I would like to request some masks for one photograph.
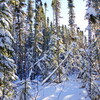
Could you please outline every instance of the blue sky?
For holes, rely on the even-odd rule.
[[[74,0],[75,9],[74,7],[75,15],[76,17],[75,22],[79,28],[80,27],[82,30],[86,30],[85,29],[87,25],[87,21],[85,19],[84,21],[85,9],[86,9],[85,6],[86,5],[84,1],[82,0]],[[69,17],[68,12],[68,8],[67,4],[68,6],[67,0],[60,0],[61,2],[61,15],[60,13],[61,17],[64,17],[60,19],[60,23],[66,25],[68,25],[68,17]],[[42,3],[47,2],[48,7],[47,10],[48,8],[47,15],[50,19],[51,21],[52,19],[53,14],[51,13],[53,13],[52,10],[51,4],[52,0],[41,0],[44,2]]]

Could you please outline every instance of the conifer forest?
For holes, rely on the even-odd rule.
[[[75,22],[76,16],[75,8],[77,5],[73,2],[79,2],[80,0],[66,0],[65,6],[68,11],[63,15],[66,16],[68,20],[63,24],[60,23],[60,21],[63,17],[61,11],[62,8],[61,3],[65,0],[0,0],[0,100],[100,100],[100,0],[82,0],[80,1],[85,2],[86,6],[84,17],[84,20],[86,20],[88,25],[85,27],[85,31],[82,30],[78,24],[77,26]],[[50,6],[53,14],[48,15]]]

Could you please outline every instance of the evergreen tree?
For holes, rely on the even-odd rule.
[[[12,14],[8,5],[8,1],[4,0],[0,1],[0,90],[1,94],[0,95],[0,99],[2,100],[6,99],[7,100],[12,98],[13,96],[14,91],[14,87],[12,81],[16,80],[17,76],[15,75],[16,69],[16,65],[14,63],[14,59],[13,61],[12,57],[14,50],[12,47],[12,42],[13,44],[14,40],[11,33],[11,29],[9,28],[11,28],[13,19],[12,18]]]
[[[17,66],[18,64],[17,73],[17,74],[21,80],[24,78],[24,69],[25,65],[24,67],[25,61],[25,54],[26,56],[25,50],[25,46],[26,36],[25,38],[26,34],[26,30],[25,21],[26,15],[24,10],[22,10],[25,5],[25,2],[20,0],[19,2],[17,1],[16,1],[14,6],[13,7],[12,13],[13,12],[14,13],[13,18],[14,25],[13,29],[15,42],[13,46],[14,46],[15,53],[14,57],[14,61],[15,59]]]
[[[51,4],[53,12],[53,23],[52,23],[54,26],[55,14],[55,0],[52,0],[52,4]]]
[[[14,48],[16,52],[15,53],[17,56],[13,58],[15,59],[18,66],[17,73],[18,76],[21,81],[18,82],[20,83],[16,83],[17,85],[17,87],[15,89],[15,96],[14,94],[15,99],[20,100],[28,100],[30,98],[30,94],[28,90],[30,89],[29,85],[30,81],[28,77],[29,75],[29,70],[30,72],[29,67],[33,66],[32,65],[32,53],[33,55],[32,49],[32,45],[33,45],[32,42],[33,42],[32,40],[33,38],[29,36],[32,35],[30,36],[34,35],[32,33],[33,30],[32,29],[32,14],[31,16],[32,11],[31,4],[33,2],[29,1],[28,10],[28,12],[27,17],[25,11],[23,9],[26,4],[25,5],[25,0],[20,0],[17,4],[17,0],[15,3],[15,7],[14,5],[13,10],[14,12],[15,10],[14,15],[15,13],[14,20],[12,21],[16,22],[14,24],[15,28],[14,26],[14,33],[15,31],[14,37],[16,41],[14,45]],[[30,39],[30,42],[29,40],[28,40],[30,38]],[[20,91],[19,89],[20,86]],[[30,44],[28,43],[32,43]]]
[[[53,24],[55,26],[52,27],[53,33],[52,38],[53,36],[53,41],[55,41],[51,44],[54,46],[54,50],[52,47],[51,49],[53,49],[53,52],[51,53],[54,53],[53,57],[54,55],[53,60],[56,66],[54,67],[57,67],[60,63],[62,59],[61,60],[60,55],[62,55],[65,51],[64,50],[64,46],[62,36],[60,29],[59,21],[60,17],[60,0],[54,0],[52,1],[53,15],[54,18],[53,21],[54,19]],[[61,80],[62,68],[59,68],[56,74],[57,74],[58,78],[58,81],[61,82]]]
[[[33,57],[32,59],[33,55],[34,52],[33,51],[34,42],[34,38],[33,25],[33,2],[34,1],[30,0],[28,2],[27,15],[28,13],[27,18],[27,24],[26,22],[27,25],[25,26],[29,27],[27,29],[27,34],[29,34],[26,38],[26,46],[25,44],[26,52],[26,60],[27,58],[26,62],[27,74],[26,72],[28,78],[28,76],[30,71],[29,68],[33,66]]]
[[[68,5],[69,11],[68,15],[69,13],[69,25],[71,29],[69,30],[71,30],[71,34],[75,33],[75,18],[74,7],[75,7],[73,3],[73,0],[68,0]]]
[[[94,69],[98,69],[98,63],[96,66],[94,63],[98,62],[98,56],[94,53],[97,52],[98,55],[99,51],[98,53],[99,48],[98,50],[98,44],[97,46],[98,42],[97,42],[98,40],[96,38],[94,39],[93,40],[92,34],[92,30],[95,23],[94,24],[94,20],[96,22],[97,19],[94,19],[97,17],[97,13],[93,6],[92,0],[88,0],[87,2],[87,6],[86,4],[87,8],[86,14],[85,16],[88,21],[88,25],[86,29],[88,30],[88,44],[85,44],[85,47],[84,56],[81,57],[84,59],[84,63],[83,64],[84,66],[82,70],[83,72],[82,71],[83,80],[85,81],[83,81],[87,89],[88,93],[90,97],[90,98],[94,100],[94,99],[98,99],[100,95],[99,90],[97,87],[98,87],[98,84],[93,81],[98,79],[94,79],[93,77],[95,76],[94,73],[94,72],[96,72],[96,75],[97,77],[99,73],[97,70],[95,71],[96,70]],[[91,17],[95,18],[91,20]],[[97,40],[95,42],[95,39]],[[92,13],[91,11],[92,9]],[[97,58],[95,58],[96,56]],[[93,60],[94,59],[96,60]]]
[[[33,62],[34,64],[40,59],[42,59],[40,58],[44,56],[42,54],[43,50],[43,29],[44,29],[46,25],[46,21],[44,13],[44,10],[42,6],[42,1],[40,0],[35,0],[35,16],[34,21],[35,19],[34,27],[35,31],[34,29],[34,38],[33,53],[33,58],[34,58]],[[33,71],[31,77],[31,79],[33,79],[37,77],[38,75],[42,73],[43,75],[43,72],[40,67],[41,66],[37,66],[40,64],[36,65],[33,65]]]

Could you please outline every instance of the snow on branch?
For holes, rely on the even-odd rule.
[[[38,64],[38,63],[46,58],[46,55],[43,56],[43,57],[36,62],[35,62],[33,66],[28,69],[28,70],[32,70],[30,69],[34,68],[34,66]]]

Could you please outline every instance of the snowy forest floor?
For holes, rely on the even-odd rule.
[[[80,79],[77,79],[75,75],[71,75],[73,76],[69,76],[68,78],[69,79],[63,82],[58,84],[56,83],[45,83],[45,84],[41,86],[41,85],[39,82],[38,85],[34,85],[34,82],[32,87],[35,88],[30,91],[31,92],[33,96],[32,100],[90,100],[88,96],[85,88],[81,88],[82,84]]]

